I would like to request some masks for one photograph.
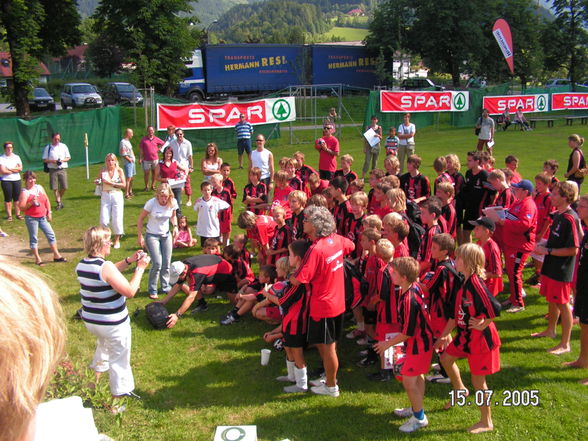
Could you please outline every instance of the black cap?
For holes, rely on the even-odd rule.
[[[472,225],[479,225],[484,227],[493,232],[495,231],[495,222],[491,219],[488,217],[481,217],[477,219],[472,221],[470,219],[469,223]]]

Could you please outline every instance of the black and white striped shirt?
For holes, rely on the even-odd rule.
[[[117,325],[125,322],[128,318],[128,311],[126,307],[126,301],[125,297],[116,292],[110,285],[103,280],[102,275],[102,270],[105,259],[98,257],[86,257],[76,266],[76,271],[81,287],[80,291],[82,307],[82,319],[86,322],[101,325]]]

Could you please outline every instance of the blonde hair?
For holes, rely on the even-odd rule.
[[[278,269],[287,275],[290,271],[289,260],[289,258],[285,256],[283,257],[282,257],[276,261],[276,269]]]
[[[452,183],[448,182],[442,182],[438,184],[437,183],[436,190],[438,191],[442,191],[453,197],[455,193],[455,189]]]
[[[417,280],[419,273],[419,266],[418,261],[411,257],[400,257],[393,260],[391,265],[395,272],[396,272],[402,277],[406,278],[409,283],[413,283]]]
[[[255,227],[256,226],[257,216],[256,214],[250,211],[243,211],[239,216],[237,222],[238,226],[243,229],[247,230]]]
[[[382,229],[382,221],[380,217],[376,215],[369,215],[364,218],[362,222],[362,225],[367,228],[373,228],[379,231]]]
[[[386,192],[386,195],[390,209],[395,212],[406,212],[406,196],[403,190],[399,188],[392,188]]]
[[[578,148],[582,146],[584,142],[584,138],[577,134],[573,134],[568,137],[568,141],[572,141],[577,143],[578,144]]]
[[[341,156],[340,160],[348,162],[352,164],[354,162],[354,158],[349,154],[344,154],[346,155]]]
[[[495,169],[489,174],[487,179],[489,180],[490,179],[498,180],[502,182],[506,182],[506,177],[503,171],[499,169]]]
[[[222,183],[224,179],[222,175],[223,174],[217,173],[214,174],[209,177],[210,181],[215,181],[222,184]]]
[[[445,156],[446,162],[446,163],[451,162],[453,166],[454,169],[459,172],[461,165],[459,157],[455,154],[449,154]]]
[[[328,208],[328,202],[324,195],[320,194],[314,194],[309,200],[307,206],[321,206],[327,208]]]
[[[391,167],[392,168],[397,170],[400,168],[400,164],[399,160],[396,155],[389,155],[385,158],[384,163],[384,164],[389,163]]]
[[[350,203],[355,203],[353,204],[359,205],[365,208],[368,206],[368,196],[363,192],[358,191],[352,194],[349,199]]]
[[[365,228],[361,233],[361,235],[365,237],[370,241],[376,242],[376,243],[381,239],[381,235],[380,230],[379,230],[375,228]]]
[[[297,190],[295,190],[288,195],[288,199],[289,201],[293,200],[293,199],[298,201],[303,207],[303,209],[306,205],[308,199],[307,195],[303,191]]]
[[[461,259],[466,270],[472,274],[477,274],[480,278],[484,279],[486,278],[485,267],[485,258],[483,250],[479,245],[472,243],[467,243],[458,247],[456,251],[456,258]]]
[[[275,181],[280,182],[288,182],[290,178],[289,177],[288,173],[284,170],[280,170],[274,173],[274,177]]]
[[[279,213],[285,216],[286,212],[286,211],[282,206],[278,205],[277,205],[272,208],[272,214],[277,213]]]
[[[385,176],[380,179],[380,183],[382,183],[386,185],[391,188],[399,188],[400,186],[400,182],[399,178],[395,175],[387,175],[389,176]]]
[[[382,259],[386,262],[388,262],[393,258],[395,249],[392,243],[387,239],[379,239],[376,245],[376,254]]]
[[[0,334],[0,370],[2,377],[0,385],[0,441],[12,441],[22,439],[35,416],[37,408],[43,397],[57,365],[63,354],[66,336],[62,310],[57,295],[38,274],[0,256],[0,278],[3,282],[2,291],[0,298],[0,320],[2,327]]]
[[[94,256],[98,254],[100,250],[104,247],[111,237],[111,231],[109,228],[101,226],[94,226],[89,228],[88,228],[84,234],[83,242],[84,244],[84,250],[88,256]]]
[[[157,188],[156,191],[156,196],[162,194],[164,194],[168,196],[167,207],[171,208],[175,199],[171,188],[169,184],[167,183],[160,183]]]
[[[117,156],[113,153],[108,153],[105,157],[105,164],[106,166],[106,162],[110,157],[114,158],[115,162],[115,169],[117,169],[119,168],[119,164]]]

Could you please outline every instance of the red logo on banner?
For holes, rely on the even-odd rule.
[[[483,108],[488,109],[490,115],[499,115],[508,109],[510,113],[515,113],[521,106],[523,113],[534,112],[544,112],[548,111],[548,95],[546,94],[537,95],[487,96],[483,97]]]
[[[452,111],[466,111],[469,107],[469,93],[460,91],[434,92],[425,91],[419,92],[411,92],[381,91],[380,96],[380,107],[382,112],[429,112]]]
[[[588,93],[573,93],[556,93],[552,94],[552,98],[551,105],[552,110],[584,110],[588,109]]]

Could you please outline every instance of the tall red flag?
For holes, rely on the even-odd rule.
[[[495,23],[493,27],[493,34],[501,50],[511,72],[514,76],[514,51],[512,41],[512,37],[509,25],[504,19],[498,19]]]

